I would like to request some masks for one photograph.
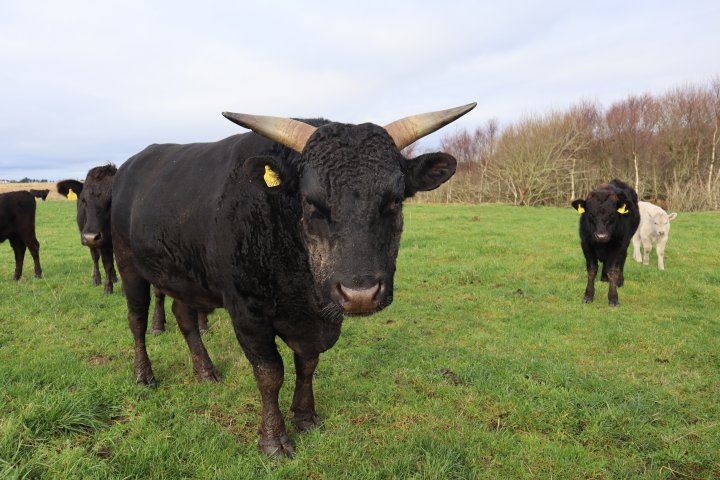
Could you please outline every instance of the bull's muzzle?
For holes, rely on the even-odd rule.
[[[606,233],[595,233],[594,237],[596,241],[600,243],[604,243],[608,242],[610,238],[609,234],[605,232]]]
[[[378,310],[386,293],[385,284],[379,280],[376,284],[368,288],[355,289],[346,286],[341,283],[337,283],[331,294],[333,301],[342,307],[344,312],[348,314],[368,314],[373,313]]]
[[[103,237],[102,233],[83,233],[81,237],[81,241],[83,245],[90,247],[97,247],[102,243]]]

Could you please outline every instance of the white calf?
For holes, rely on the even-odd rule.
[[[648,202],[641,201],[638,203],[641,218],[639,226],[632,239],[634,250],[633,257],[637,262],[641,262],[645,265],[649,265],[649,258],[653,243],[656,243],[656,251],[658,258],[658,266],[659,270],[664,270],[664,253],[670,229],[670,222],[677,217],[677,213],[672,213],[668,215],[661,207]],[[643,247],[643,254],[641,257],[640,248],[641,243]]]

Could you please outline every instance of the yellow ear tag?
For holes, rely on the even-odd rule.
[[[623,204],[618,210],[617,208],[617,212],[621,214],[625,214],[629,213],[629,210],[626,209],[626,204]]]
[[[277,173],[271,169],[269,165],[265,165],[265,173],[263,177],[265,182],[267,186],[271,188],[279,186],[281,183],[280,179]]]
[[[583,205],[578,205],[577,210],[579,214],[581,214],[585,212],[585,209],[581,206]]]
[[[77,200],[77,196],[74,191],[70,188],[68,190],[67,199],[70,200]]]

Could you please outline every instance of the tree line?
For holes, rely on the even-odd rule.
[[[497,120],[491,120],[473,130],[464,130],[442,137],[441,150],[456,156],[459,169],[452,180],[439,189],[419,196],[419,201],[476,203],[491,202],[506,202],[518,205],[540,205],[567,206],[572,199],[584,196],[597,185],[618,177],[635,187],[640,198],[674,210],[714,210],[720,208],[720,166],[716,160],[720,138],[720,75],[704,85],[688,85],[675,88],[662,95],[632,95],[605,108],[595,102],[583,101],[565,110],[527,117],[501,128]]]

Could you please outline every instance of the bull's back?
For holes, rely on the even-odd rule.
[[[28,192],[22,191],[0,194],[0,241],[4,241],[11,236],[24,229],[33,229],[30,233],[34,232],[34,227],[36,206],[35,197]]]
[[[152,145],[125,162],[118,170],[113,183],[112,218],[113,241],[117,249],[119,240],[123,248],[129,248],[144,276],[151,282],[161,287],[172,282],[205,283],[205,252],[208,236],[212,234],[212,224],[218,198],[235,163],[244,160],[237,155],[237,144],[243,141],[243,135],[237,135],[219,142],[181,145],[174,144]],[[184,288],[176,285],[176,289]]]

